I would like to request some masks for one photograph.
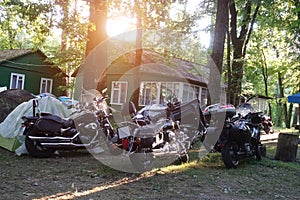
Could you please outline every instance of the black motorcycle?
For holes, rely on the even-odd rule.
[[[262,116],[260,112],[248,112],[245,116],[239,115],[225,121],[224,126],[217,142],[214,146],[214,150],[221,153],[223,162],[227,168],[236,168],[239,164],[240,160],[247,157],[251,157],[255,156],[257,160],[261,160],[261,156],[265,153],[265,147],[261,144],[260,137],[261,124],[262,120]]]
[[[33,99],[33,116],[22,116],[24,130],[23,135],[25,135],[25,145],[28,152],[31,156],[39,158],[46,158],[52,156],[56,150],[67,150],[82,149],[86,148],[101,151],[99,142],[101,141],[101,135],[98,130],[98,121],[94,111],[96,107],[90,104],[80,108],[80,111],[77,111],[78,116],[74,117],[74,119],[64,119],[59,116],[49,113],[39,112],[39,104],[37,99]]]
[[[126,151],[134,167],[139,171],[144,171],[152,168],[154,160],[157,160],[157,158],[166,157],[178,158],[182,162],[188,162],[188,150],[191,146],[191,142],[198,133],[203,130],[201,125],[202,123],[199,116],[201,111],[199,106],[199,102],[196,100],[184,104],[174,103],[168,103],[167,106],[147,106],[136,113],[132,103],[126,103],[127,112],[123,112],[131,116],[129,121],[122,122],[122,126],[115,131],[114,127],[111,123],[110,116],[101,111],[97,112],[97,116],[100,124],[107,139],[106,144],[112,155],[118,155]]]

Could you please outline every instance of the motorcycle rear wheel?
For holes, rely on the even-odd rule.
[[[261,150],[262,150],[260,146],[261,145],[257,145],[255,148],[255,157],[257,161],[260,161],[262,156],[262,154]]]
[[[227,169],[235,168],[239,165],[239,161],[237,153],[238,151],[238,147],[235,143],[227,142],[224,146],[221,151],[222,159]]]
[[[28,152],[32,157],[41,158],[48,158],[52,156],[54,154],[55,150],[53,149],[46,148],[42,146],[39,142],[31,140],[28,136],[29,135],[26,135],[25,140],[25,145]]]

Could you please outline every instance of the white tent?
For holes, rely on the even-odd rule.
[[[21,117],[24,116],[32,116],[33,114],[33,99],[32,99],[27,102],[24,102],[15,108],[5,119],[1,124],[0,122],[0,146],[1,146],[8,149],[6,145],[7,142],[11,142],[20,137],[23,133],[23,129],[21,129],[22,120]],[[59,116],[63,118],[65,118],[69,117],[74,110],[66,108],[68,107],[62,103],[62,102],[55,98],[50,96],[47,96],[42,98],[38,98],[40,111],[42,112],[46,112],[54,114]],[[13,151],[15,149],[9,149]]]

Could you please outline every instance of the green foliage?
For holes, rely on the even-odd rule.
[[[51,16],[52,8],[50,4],[44,1],[45,2],[34,3],[29,0],[15,1],[4,0],[0,2],[0,8],[1,12],[0,17],[0,49],[30,48],[40,48],[49,32],[52,26]]]

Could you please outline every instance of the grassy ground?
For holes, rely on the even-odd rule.
[[[300,199],[300,162],[289,163],[273,160],[276,150],[276,144],[270,142],[267,146],[267,156],[259,162],[251,158],[243,161],[237,169],[227,170],[224,166],[219,153],[210,154],[204,158],[198,159],[198,150],[194,150],[190,151],[191,162],[181,165],[172,165],[141,174],[136,174],[126,173],[114,170],[102,164],[85,151],[81,152],[66,152],[59,155],[46,159],[35,159],[28,156],[23,156],[19,157],[3,149],[0,149],[0,186],[1,190],[0,195],[0,199],[113,199],[231,199]],[[297,153],[299,158],[300,152]]]

